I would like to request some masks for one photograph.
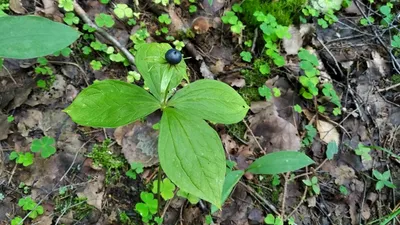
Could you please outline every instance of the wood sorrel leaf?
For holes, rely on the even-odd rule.
[[[201,119],[174,108],[166,108],[163,113],[160,125],[160,130],[158,146],[159,157],[160,163],[167,176],[181,189],[186,192],[210,202],[218,207],[221,206],[222,191],[225,173],[225,160],[224,151],[219,137],[216,131],[209,126],[205,121]]]
[[[206,120],[218,123],[230,124],[240,122],[245,116],[249,108],[245,101],[243,99],[235,90],[225,83],[213,80],[199,80],[189,84],[175,94],[169,102],[168,105],[181,110],[186,114],[194,115]]]
[[[115,127],[122,126],[144,117],[160,108],[160,105],[156,99],[142,88],[138,86],[117,80],[106,80],[102,81],[98,81],[86,88],[80,93],[69,107],[63,110],[70,115],[73,121],[81,125],[95,127]]]
[[[45,18],[37,16],[4,16],[0,18],[0,25],[2,32],[0,32],[0,57],[22,59],[34,58],[48,55],[65,48],[72,43],[79,37],[80,33],[74,29],[61,23],[54,22]]]
[[[186,65],[183,59],[179,64],[172,65],[167,62],[165,58],[165,55],[168,50],[172,48],[169,44],[165,43],[146,43],[140,45],[137,52],[135,56],[136,64],[137,68],[144,79],[146,87],[149,87],[150,91],[155,97],[161,101],[163,101],[170,90],[176,87],[184,78],[188,80],[186,72]]]
[[[279,151],[281,152],[276,152],[265,155],[259,158],[255,161],[248,167],[247,172],[258,174],[276,174],[283,173],[296,170],[305,167],[315,162],[303,153],[294,151]]]

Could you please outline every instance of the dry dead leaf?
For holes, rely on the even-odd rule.
[[[328,143],[332,141],[336,142],[337,146],[339,146],[340,140],[340,135],[333,124],[321,120],[317,120],[316,122],[316,126],[320,137],[325,143]]]
[[[152,128],[152,124],[147,123],[143,123],[139,121],[132,124],[125,126],[117,128],[114,133],[118,144],[122,145],[122,152],[129,163],[138,162],[142,163],[145,167],[149,167],[154,165],[158,163],[157,148],[158,132]]]
[[[214,74],[218,74],[224,71],[225,63],[221,60],[217,60],[215,63],[215,65],[211,65],[210,68],[211,72]]]
[[[22,5],[21,0],[9,0],[9,6],[12,11],[19,14],[25,14],[26,10],[24,9]]]
[[[258,139],[258,141],[267,153],[279,151],[284,150],[292,150],[296,151],[300,149],[301,145],[300,140],[296,127],[289,122],[285,120],[279,116],[275,106],[272,102],[255,102],[251,104],[251,111],[255,113],[255,115],[249,118],[250,127],[254,134]],[[252,135],[248,134],[250,141],[251,146],[258,148]]]
[[[97,171],[90,168],[88,168],[84,169],[88,171],[86,175],[89,175],[93,178],[88,182],[83,191],[78,191],[77,193],[78,197],[83,197],[87,198],[87,203],[95,207],[99,210],[101,211],[102,207],[102,204],[105,191],[104,190],[105,172],[106,171],[102,170]],[[84,163],[84,167],[86,164],[86,167],[90,167],[89,163]]]
[[[299,29],[296,27],[292,25],[289,27],[289,31],[291,35],[291,38],[284,38],[282,44],[285,51],[287,55],[297,55],[298,52],[302,46],[304,37],[310,33],[313,29],[313,25],[311,24],[301,24]]]

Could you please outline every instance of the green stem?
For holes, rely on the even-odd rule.
[[[158,171],[158,176],[157,181],[158,179],[157,192],[157,213],[160,217],[161,216],[160,211],[160,207],[161,195],[160,191],[161,181],[162,170],[160,165]]]

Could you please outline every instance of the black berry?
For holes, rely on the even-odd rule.
[[[181,62],[182,58],[182,56],[181,52],[175,49],[171,49],[167,51],[165,55],[165,58],[168,63],[172,65],[175,65]]]

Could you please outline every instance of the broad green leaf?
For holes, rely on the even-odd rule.
[[[159,158],[161,166],[169,179],[184,191],[210,202],[218,207],[221,207],[222,190],[225,176],[225,160],[224,151],[219,137],[216,131],[209,126],[204,120],[186,113],[178,109],[170,108],[165,108],[160,124],[160,129],[158,147]]]
[[[227,199],[231,193],[236,184],[238,183],[242,176],[243,176],[244,172],[243,170],[237,170],[233,171],[230,171],[226,174],[224,183],[223,188],[222,195],[222,199],[221,204],[225,204],[224,203]],[[217,211],[218,210],[216,206],[214,205],[212,205],[211,209],[211,213],[213,213]]]
[[[154,97],[143,89],[136,85],[116,80],[106,80],[102,81],[98,81],[86,88],[80,93],[69,107],[63,110],[70,115],[73,121],[81,125],[95,127],[116,127],[125,125],[146,116],[160,108],[160,105]]]
[[[315,162],[303,153],[294,151],[281,151],[277,152],[271,153],[259,158],[255,161],[248,167],[247,172],[258,174],[276,174],[283,173],[291,171],[294,171],[314,163]]]
[[[175,94],[169,102],[168,105],[181,110],[188,114],[197,116],[203,119],[217,123],[230,124],[240,122],[245,116],[249,108],[248,106],[241,96],[232,88],[226,84],[218,81],[202,79],[189,84]]]
[[[328,143],[326,153],[327,159],[332,160],[334,155],[338,153],[338,147],[336,142],[334,141],[332,141]]]
[[[186,65],[183,59],[178,65],[170,65],[165,59],[165,55],[168,50],[172,48],[169,44],[165,43],[146,43],[140,45],[137,52],[135,56],[136,61],[136,65],[141,75],[143,76],[146,86],[149,87],[150,91],[158,100],[163,101],[169,90],[174,88],[184,79],[188,80],[186,72]]]
[[[0,32],[0,57],[20,59],[26,59],[39,57],[49,55],[70,45],[79,37],[80,33],[74,29],[66,25],[52,21],[43,17],[35,16],[5,16],[0,18],[0,26],[2,31],[8,31],[6,32]]]

